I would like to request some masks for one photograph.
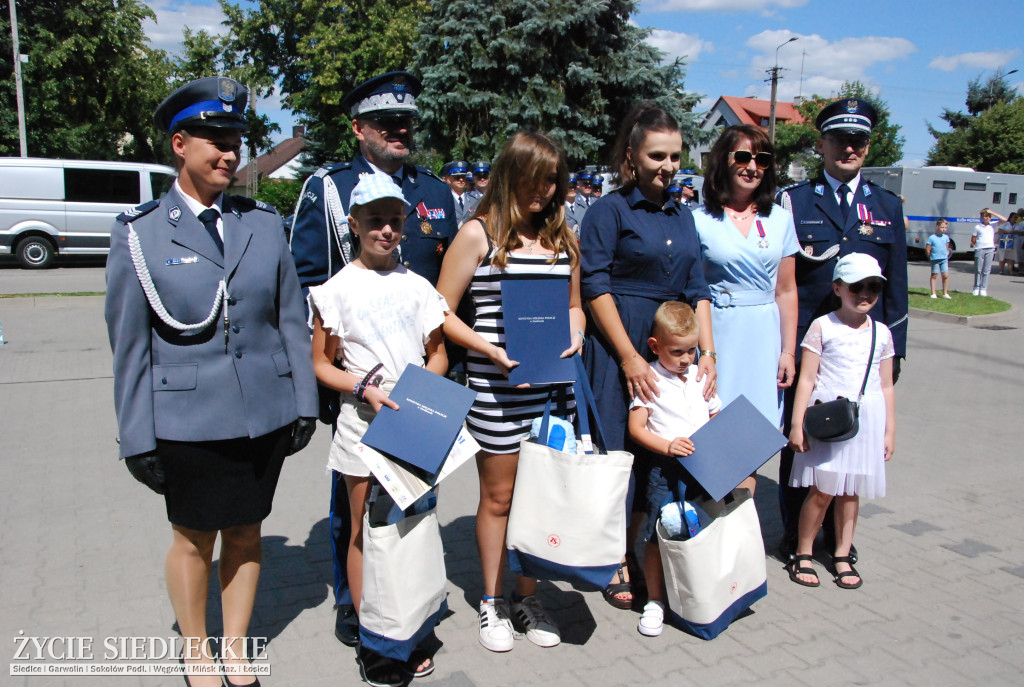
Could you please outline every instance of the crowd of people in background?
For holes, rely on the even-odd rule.
[[[305,182],[288,245],[273,208],[223,195],[239,159],[245,87],[220,76],[183,86],[162,104],[156,119],[171,136],[181,173],[172,196],[121,215],[112,235],[107,306],[122,456],[135,477],[164,495],[175,538],[167,562],[168,587],[183,636],[205,638],[205,600],[214,541],[223,539],[220,569],[226,632],[245,637],[258,580],[260,523],[268,515],[283,457],[307,444],[317,417],[331,427],[329,508],[334,564],[335,636],[356,651],[362,677],[370,685],[389,687],[434,671],[433,655],[418,649],[404,662],[359,646],[364,511],[375,479],[353,448],[366,429],[407,363],[462,381],[477,394],[465,426],[479,445],[476,537],[480,561],[479,642],[491,652],[512,651],[517,630],[542,648],[560,644],[559,626],[537,595],[537,580],[518,575],[510,595],[504,591],[505,541],[521,444],[552,393],[572,415],[572,385],[513,386],[507,376],[518,363],[505,352],[501,284],[540,276],[561,280],[568,294],[570,342],[562,357],[580,355],[596,398],[607,450],[629,450],[635,457],[627,500],[627,551],[603,598],[618,609],[642,608],[637,628],[645,637],[661,635],[665,613],[654,526],[662,505],[700,492],[676,459],[693,451],[690,434],[741,394],[790,439],[778,476],[785,532],[780,548],[793,583],[818,586],[810,555],[822,522],[835,583],[841,590],[861,587],[854,536],[859,499],[884,495],[884,464],[895,452],[894,386],[906,351],[907,283],[904,214],[900,198],[860,177],[877,114],[869,102],[848,97],[827,106],[816,120],[824,173],[787,189],[778,189],[773,144],[759,126],[726,127],[710,152],[699,201],[690,178],[678,177],[684,142],[674,116],[650,100],[637,103],[620,123],[606,173],[590,167],[571,174],[560,146],[544,132],[515,132],[493,162],[449,161],[438,175],[409,162],[421,83],[408,72],[391,72],[361,83],[342,102],[360,151],[354,159],[319,170]],[[858,387],[865,380],[861,435],[845,443],[826,444],[807,437],[801,421],[807,405]],[[259,685],[256,675],[240,674],[229,685]],[[216,685],[212,676],[191,675],[188,685]],[[183,656],[185,664],[210,663],[214,656]],[[756,474],[738,486],[755,491]],[[634,552],[644,542],[642,564]]]

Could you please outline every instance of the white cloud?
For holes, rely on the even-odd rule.
[[[775,13],[775,8],[788,8],[799,7],[807,4],[810,0],[662,0],[654,3],[653,7],[644,7],[645,11],[654,12],[679,11],[696,12],[734,12],[757,11],[764,15],[771,15]]]
[[[745,45],[758,52],[751,60],[749,75],[760,80],[767,78],[766,70],[775,65],[776,47],[786,45],[777,51],[780,68],[779,100],[790,100],[800,92],[806,97],[814,94],[829,95],[836,93],[844,82],[858,80],[870,87],[873,81],[867,74],[868,68],[880,63],[885,63],[904,58],[917,50],[913,43],[904,38],[871,36],[846,38],[831,42],[816,34],[804,35],[785,30],[769,30],[752,36]],[[746,95],[769,98],[770,87],[767,82],[748,87]],[[793,35],[799,39],[790,44],[784,44]],[[801,63],[803,67],[803,84],[800,83]]]
[[[960,67],[968,67],[986,69],[995,69],[1001,67],[1020,54],[1020,49],[1011,50],[962,53],[958,55],[937,57],[927,66],[947,72],[951,72]]]
[[[187,25],[193,32],[204,30],[211,34],[220,35],[227,32],[227,28],[221,24],[225,17],[217,5],[208,6],[177,2],[170,0],[146,0],[145,4],[155,11],[157,18],[156,23],[147,19],[143,24],[143,28],[153,48],[162,49],[172,54],[180,53],[183,30]]]
[[[665,61],[671,61],[676,58],[685,58],[685,62],[691,63],[697,60],[702,52],[713,52],[713,44],[709,41],[705,41],[695,34],[689,34],[659,29],[653,29],[646,42],[665,53]]]

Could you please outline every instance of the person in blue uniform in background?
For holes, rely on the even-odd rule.
[[[456,216],[452,194],[448,186],[427,169],[407,162],[413,146],[414,123],[418,115],[415,99],[421,91],[420,80],[407,72],[390,72],[370,79],[357,86],[343,99],[341,106],[351,114],[353,134],[358,141],[360,154],[351,161],[320,169],[305,182],[295,216],[291,238],[291,249],[303,291],[325,282],[353,258],[351,237],[348,226],[348,200],[360,176],[378,171],[392,175],[409,204],[401,246],[394,252],[395,259],[436,286],[443,257],[457,231]],[[334,589],[337,608],[335,634],[346,646],[355,646],[358,639],[358,625],[346,578],[346,557],[349,537],[348,506],[344,482],[335,478],[332,485],[330,515],[334,564]],[[458,351],[452,349],[449,362],[458,358]]]
[[[263,203],[224,194],[239,164],[247,91],[241,83],[225,77],[209,77],[181,86],[160,104],[153,119],[170,137],[179,176],[167,195],[119,215],[111,232],[105,313],[113,356],[114,394],[122,457],[133,476],[163,496],[174,536],[164,565],[168,592],[187,653],[182,657],[187,667],[213,663],[206,632],[207,595],[214,546],[220,534],[219,571],[224,638],[216,650],[222,662],[247,666],[243,651],[261,567],[261,522],[269,515],[283,459],[307,445],[315,427],[317,397],[301,290],[277,212]],[[219,675],[186,675],[186,683],[199,687],[221,686]],[[228,685],[259,685],[253,674],[225,676]]]
[[[486,161],[478,161],[473,165],[471,170],[474,187],[467,193],[472,197],[479,201],[483,196],[486,191],[489,181],[490,167],[490,163]]]
[[[905,357],[908,316],[906,230],[902,202],[898,196],[862,178],[860,172],[869,151],[870,137],[878,114],[870,102],[856,98],[843,98],[824,107],[814,123],[821,134],[817,146],[824,163],[824,174],[781,191],[775,201],[791,211],[801,251],[797,254],[796,279],[799,306],[798,311],[796,358],[799,366],[802,341],[811,322],[832,310],[832,282],[835,265],[841,256],[862,251],[876,259],[885,278],[884,290],[869,316],[889,327],[892,333],[895,350],[893,381],[898,379],[901,359]],[[786,530],[779,550],[786,556],[795,553],[797,521],[807,490],[788,486],[793,454],[788,447],[783,450],[780,465],[780,503]],[[795,388],[794,384],[785,392],[784,433],[789,434]],[[830,515],[823,526],[827,546],[834,532]],[[856,563],[856,551],[852,548],[851,555]]]
[[[473,215],[479,202],[467,190],[468,186],[469,166],[466,161],[452,161],[445,164],[442,168],[442,178],[451,190],[456,216],[456,222],[459,228]]]

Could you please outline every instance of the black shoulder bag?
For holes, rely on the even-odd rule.
[[[806,409],[803,426],[805,434],[823,442],[839,442],[848,440],[855,436],[859,429],[859,404],[865,391],[872,363],[876,340],[876,329],[873,321],[868,317],[871,328],[871,345],[867,366],[861,388],[856,403],[844,397],[838,397],[833,401],[825,402],[817,401]]]

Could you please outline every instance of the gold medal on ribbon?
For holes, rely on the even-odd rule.
[[[432,225],[430,223],[426,218],[421,221],[421,232],[427,235],[431,234],[433,231]]]

